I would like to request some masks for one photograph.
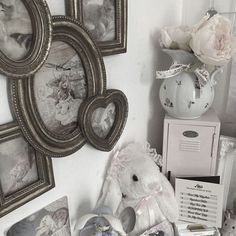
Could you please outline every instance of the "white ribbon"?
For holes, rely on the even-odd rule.
[[[178,64],[173,64],[170,68],[169,70],[161,71],[156,71],[156,79],[164,79],[173,77],[183,72],[188,70],[190,67],[190,65]]]
[[[210,80],[210,75],[208,71],[204,68],[198,68],[194,70],[195,75],[197,76],[200,87],[202,87],[206,85]]]
[[[139,215],[143,214],[143,208],[148,205],[150,201],[153,196],[149,195],[141,199],[138,203],[136,207],[136,211],[137,215]]]
[[[148,195],[147,196],[142,198],[138,203],[135,208],[136,214],[140,216],[141,215],[145,212],[145,209],[146,207],[149,215],[149,221],[150,223],[154,221],[155,217],[155,210],[152,204],[153,204],[152,199],[154,199],[160,195],[163,189],[161,185],[160,188],[152,194]]]
[[[192,72],[197,76],[199,84],[199,88],[200,88],[206,85],[210,79],[210,75],[208,71],[204,68],[200,68],[198,63],[193,65],[187,64],[189,65],[179,64],[173,64],[170,68],[169,70],[161,71],[156,71],[156,79],[164,79],[173,77],[178,75],[182,73],[183,72]]]

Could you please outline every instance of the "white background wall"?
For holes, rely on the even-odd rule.
[[[207,9],[206,0],[128,0],[129,4],[128,17],[128,51],[126,54],[111,56],[104,58],[107,72],[108,88],[114,88],[122,90],[127,96],[129,101],[129,115],[126,127],[118,145],[130,140],[139,140],[141,141],[148,140],[160,153],[162,148],[162,129],[164,113],[160,105],[158,98],[158,91],[160,83],[154,79],[156,69],[162,68],[166,61],[166,57],[161,51],[159,45],[159,29],[166,25],[178,25],[182,22],[190,24],[199,20],[199,16],[204,14],[205,10]],[[78,217],[92,210],[98,197],[103,180],[104,170],[109,157],[109,153],[105,153],[97,150],[86,144],[80,151],[68,157],[60,159],[54,159],[53,162],[56,187],[52,190],[44,194],[21,207],[4,217],[0,219],[0,236],[13,224],[43,207],[62,196],[67,195],[69,199],[69,205],[72,222],[72,228]],[[7,104],[6,79],[2,77],[0,79],[0,125],[11,120],[9,109]],[[64,14],[64,0],[47,0],[52,14]],[[218,101],[215,105],[220,114],[222,104]],[[221,97],[224,96],[225,90],[221,87],[222,92]]]

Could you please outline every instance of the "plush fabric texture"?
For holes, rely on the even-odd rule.
[[[115,215],[122,218],[121,220],[124,226],[131,216],[133,215],[128,213],[131,211],[126,211],[127,207],[131,207],[135,212],[135,224],[133,230],[128,234],[132,236],[140,234],[154,226],[166,220],[172,222],[176,222],[178,215],[178,208],[173,189],[166,177],[161,173],[157,164],[156,163],[158,158],[156,152],[148,146],[137,143],[129,143],[114,154],[109,167],[108,168],[101,195],[97,205],[105,205],[110,207]]]
[[[236,213],[235,209],[231,210],[227,210],[225,213],[225,220],[223,224],[223,226],[221,232],[222,236],[232,236],[236,235],[236,216],[235,212]],[[236,198],[234,201],[234,209],[236,206]]]

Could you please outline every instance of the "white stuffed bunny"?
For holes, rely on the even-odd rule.
[[[178,206],[175,198],[173,189],[171,185],[164,175],[160,172],[159,168],[155,162],[157,155],[154,149],[150,149],[148,145],[144,146],[137,143],[130,143],[118,151],[117,151],[111,161],[103,187],[102,192],[97,204],[109,206],[118,217],[120,217],[124,224],[132,222],[132,211],[128,210],[130,208],[134,210],[135,214],[135,224],[133,230],[128,234],[132,236],[140,234],[154,226],[166,220],[170,222],[176,222],[178,215]],[[171,224],[168,225],[172,228]]]
[[[236,199],[234,199],[233,208],[232,210],[226,210],[225,215],[225,220],[223,224],[223,226],[221,232],[222,236],[236,236]]]

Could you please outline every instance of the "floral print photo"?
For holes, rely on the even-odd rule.
[[[77,127],[78,111],[81,103],[85,98],[87,94],[86,77],[83,65],[79,57],[76,53],[74,49],[65,43],[61,42],[54,42],[52,45],[51,51],[48,59],[42,69],[35,75],[34,84],[34,89],[38,111],[47,129],[52,132],[63,135],[64,134],[68,134],[74,131]]]

